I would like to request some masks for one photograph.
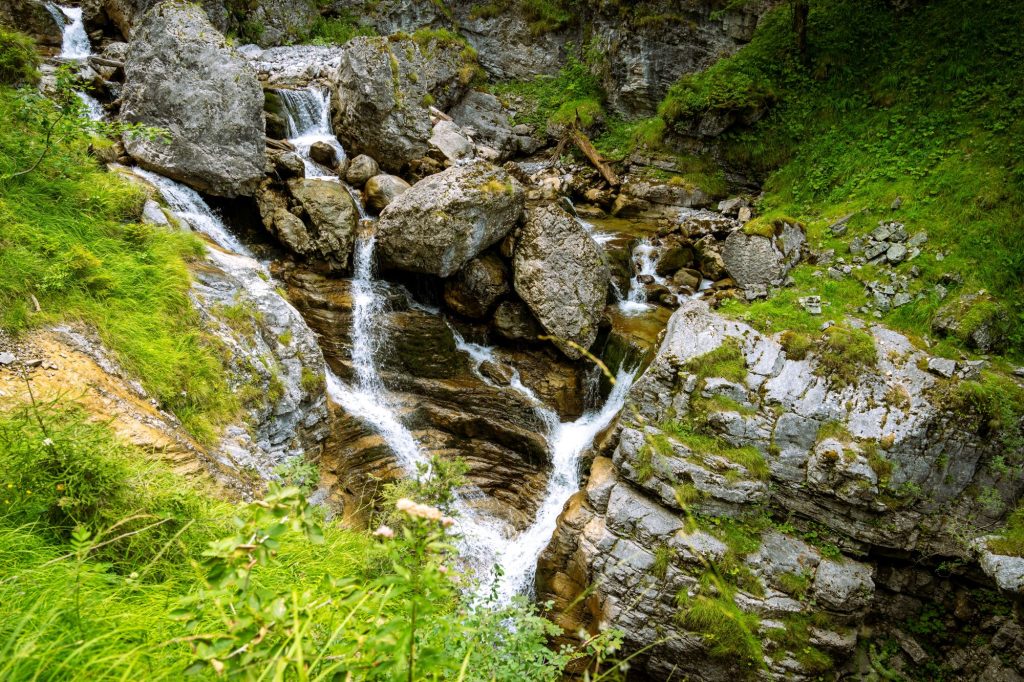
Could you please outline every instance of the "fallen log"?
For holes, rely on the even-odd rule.
[[[616,174],[593,145],[585,133],[580,129],[578,125],[574,124],[569,131],[569,135],[572,140],[588,160],[600,173],[604,179],[611,187],[615,188],[620,186],[621,182]],[[580,120],[577,114],[577,122]]]

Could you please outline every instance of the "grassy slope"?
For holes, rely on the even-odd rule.
[[[188,633],[171,616],[180,598],[199,590],[205,570],[199,565],[206,542],[231,532],[230,520],[238,508],[181,479],[143,453],[114,439],[106,428],[89,422],[78,412],[44,404],[38,411],[46,432],[39,427],[34,409],[26,408],[0,414],[0,662],[0,678],[10,680],[32,679],[44,671],[47,679],[179,679],[192,658],[187,642],[177,639]],[[260,584],[275,591],[316,587],[325,577],[367,577],[379,569],[378,551],[368,536],[329,526],[324,545],[313,545],[296,537],[281,547],[282,562],[259,573]],[[71,534],[76,526],[89,528],[98,542],[123,537],[79,560]]]
[[[144,193],[135,185],[103,169],[87,154],[88,139],[75,135],[54,147],[35,172],[0,182],[0,327],[11,334],[60,321],[83,321],[95,327],[126,369],[136,375],[161,405],[173,411],[196,436],[211,439],[214,425],[235,414],[236,402],[223,388],[227,380],[216,344],[201,331],[198,316],[187,297],[190,286],[189,261],[202,255],[204,245],[191,234],[138,224]],[[17,91],[0,87],[0,177],[30,166],[42,147],[42,131],[37,118],[42,110],[37,106],[21,108]],[[42,310],[34,313],[33,296]]]
[[[1016,25],[1023,4],[990,0],[973,4],[967,13],[962,2],[941,0],[899,15],[879,0],[811,2],[808,67],[800,64],[793,49],[787,8],[767,16],[750,46],[701,74],[680,81],[662,104],[661,113],[669,125],[684,127],[690,115],[705,109],[754,107],[761,101],[776,101],[768,116],[751,128],[727,134],[724,147],[727,160],[759,170],[767,176],[761,210],[767,218],[786,215],[805,221],[815,248],[832,248],[844,256],[849,238],[870,231],[882,218],[903,221],[911,233],[926,229],[931,240],[924,256],[897,269],[904,274],[915,264],[923,273],[916,286],[927,298],[887,314],[886,323],[922,336],[928,335],[931,319],[942,303],[931,291],[943,273],[957,272],[965,279],[950,298],[984,289],[993,294],[1008,325],[1015,357],[1024,343],[1024,251],[1020,247],[1024,214],[1024,130],[1019,75],[1024,67],[1024,42]],[[766,302],[732,309],[767,328],[813,328],[818,321],[797,311],[795,298],[815,292],[832,304],[830,315],[850,312],[864,303],[863,289],[854,281],[832,282],[814,277],[810,265],[794,273],[799,285]],[[836,218],[854,212],[850,232],[841,239],[830,238],[825,228]],[[885,272],[867,267],[856,276],[874,280]],[[903,206],[895,213],[889,206],[899,196]],[[942,262],[933,257],[940,250],[947,255]]]

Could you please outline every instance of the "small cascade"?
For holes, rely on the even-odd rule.
[[[330,103],[330,96],[327,90],[316,87],[312,87],[300,90],[281,90],[277,91],[286,109],[286,119],[288,140],[295,148],[304,163],[307,178],[337,179],[336,175],[312,160],[310,156],[310,148],[317,142],[326,143],[333,148],[339,161],[346,158],[345,151],[334,134],[331,122]]]
[[[417,464],[426,461],[426,457],[409,429],[403,425],[389,402],[387,392],[376,368],[375,353],[380,341],[376,333],[384,302],[376,290],[373,278],[375,239],[372,221],[361,221],[353,256],[353,306],[352,359],[355,375],[355,386],[348,386],[328,369],[327,381],[328,391],[332,399],[350,413],[368,424],[383,438],[403,467],[411,473],[415,473]]]
[[[158,174],[138,168],[133,168],[134,173],[157,188],[170,208],[196,231],[205,235],[223,249],[241,255],[248,256],[252,255],[248,248],[226,228],[221,220],[212,210],[195,190]]]
[[[634,274],[630,281],[630,285],[625,299],[620,304],[620,309],[627,314],[637,314],[645,312],[652,307],[647,301],[646,285],[641,281],[641,277],[651,277],[655,283],[664,284],[665,279],[657,275],[656,268],[655,249],[648,239],[643,239],[634,248],[632,256]]]
[[[635,370],[621,369],[618,374],[614,387],[601,408],[588,411],[576,421],[561,423],[554,419],[556,425],[548,435],[551,469],[548,483],[534,521],[525,531],[505,543],[496,554],[496,562],[502,569],[495,591],[504,602],[518,594],[528,594],[532,592],[538,558],[550,540],[565,502],[579,489],[580,463],[581,456],[592,444],[595,437],[610,424],[624,405],[626,396],[633,382]]]
[[[101,121],[105,119],[106,114],[101,103],[97,99],[85,92],[79,91],[75,93],[85,106],[88,118],[93,121]]]
[[[47,4],[47,9],[54,18],[62,32],[62,49],[59,57],[66,60],[81,61],[86,59],[92,55],[90,42],[85,30],[82,9],[78,7],[66,7]]]

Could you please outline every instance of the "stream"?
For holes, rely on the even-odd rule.
[[[587,410],[576,420],[563,421],[522,382],[517,372],[505,390],[518,392],[528,400],[545,429],[550,471],[534,517],[524,529],[518,530],[507,521],[479,509],[473,502],[481,493],[468,487],[456,492],[456,524],[461,554],[479,581],[479,595],[497,594],[502,603],[519,594],[532,595],[537,559],[549,540],[565,502],[580,486],[580,458],[621,410],[637,369],[621,368],[604,403]],[[358,193],[347,185],[361,213],[353,255],[351,336],[353,375],[348,383],[326,369],[326,385],[329,398],[380,436],[404,471],[411,476],[430,461],[427,451],[404,421],[377,368],[378,354],[385,343],[380,320],[385,311],[384,288],[375,275],[375,220],[367,217]],[[286,305],[292,325],[308,327],[301,314],[283,297],[264,262],[260,262],[195,190],[161,175],[135,167],[130,171],[157,189],[171,211],[186,224],[212,241],[207,253],[213,263],[233,276],[257,304],[274,296]],[[330,145],[341,160],[346,153],[331,131],[329,98],[325,90],[314,88],[280,92],[287,111],[289,141],[304,162],[307,177],[344,182],[310,157],[310,149],[317,141]],[[78,8],[51,8],[64,30],[63,60],[82,61],[92,54]],[[491,383],[480,372],[480,364],[494,359],[494,348],[468,341],[449,325],[456,347],[469,358],[481,380]],[[102,107],[86,93],[80,93],[92,116],[102,116]],[[442,312],[419,305],[422,310],[443,318]],[[612,238],[604,233],[602,243]]]

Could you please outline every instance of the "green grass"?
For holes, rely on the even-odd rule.
[[[215,427],[237,413],[237,403],[224,388],[226,377],[218,344],[203,332],[198,315],[187,297],[191,283],[188,263],[203,256],[204,244],[188,232],[138,224],[145,194],[138,186],[100,168],[87,152],[89,140],[79,135],[53,148],[34,172],[0,182],[0,328],[15,334],[59,322],[84,322],[94,327],[128,372],[137,377],[162,407],[174,412],[191,432],[203,440],[212,440]],[[43,148],[37,105],[24,109],[16,91],[0,87],[0,120],[6,121],[0,132],[0,177],[29,167]]]
[[[309,44],[326,46],[335,45],[343,45],[353,38],[361,36],[376,36],[377,32],[373,27],[361,25],[356,16],[349,13],[344,13],[331,17],[321,17],[317,19],[305,40]]]
[[[1024,503],[1021,503],[1018,507],[1008,518],[1006,524],[988,544],[990,550],[996,553],[1006,555],[1024,557]]]
[[[734,382],[740,382],[744,380],[747,374],[747,370],[744,356],[738,342],[735,338],[729,337],[719,347],[705,354],[689,360],[684,366],[684,370],[697,376],[699,384],[709,377],[719,377]]]
[[[703,635],[710,656],[721,659],[734,659],[745,667],[761,667],[763,654],[758,632],[760,620],[756,614],[744,612],[733,599],[733,592],[726,585],[707,573],[702,580],[699,593],[692,597],[682,590],[677,596],[677,622],[686,629]]]
[[[18,86],[25,85],[33,85],[39,81],[40,75],[38,71],[40,59],[32,40],[23,34],[0,27],[0,85]]]
[[[575,111],[579,110],[582,118],[586,117],[591,124],[601,117],[604,94],[599,81],[582,61],[570,54],[565,67],[555,76],[538,76],[531,80],[500,83],[491,86],[492,93],[506,101],[514,97],[522,98],[525,104],[516,115],[515,122],[527,124],[542,132],[549,123],[569,123],[575,119]]]
[[[898,268],[901,273],[916,265],[922,273],[912,292],[923,291],[927,297],[885,314],[885,323],[920,336],[928,335],[932,318],[943,303],[929,293],[944,272],[964,274],[964,285],[952,289],[950,301],[983,288],[992,294],[1001,319],[1006,320],[1009,354],[1019,356],[1024,342],[1024,252],[1019,247],[1024,201],[1024,149],[1012,142],[1024,136],[1024,98],[1016,75],[1024,61],[1024,40],[1016,25],[1021,3],[981,0],[965,14],[963,3],[949,0],[920,4],[897,14],[882,0],[811,2],[807,67],[796,56],[787,5],[763,18],[752,42],[738,53],[675,85],[660,108],[669,135],[686,132],[696,116],[715,110],[743,113],[768,108],[768,114],[751,127],[737,125],[721,138],[721,149],[729,165],[749,168],[766,179],[759,211],[768,218],[791,215],[807,225],[812,246],[835,249],[844,256],[849,238],[867,233],[883,218],[903,221],[911,233],[926,229],[930,239],[923,256]],[[794,272],[798,285],[768,302],[723,307],[776,329],[800,322],[799,331],[810,331],[800,312],[787,312],[801,295],[820,294],[833,315],[852,312],[864,302],[857,282],[850,278],[841,283],[808,276],[816,268],[807,264]],[[854,213],[847,236],[832,238],[825,228],[839,216]],[[901,196],[903,206],[894,213],[889,204]],[[941,262],[933,257],[938,250],[948,254]],[[951,341],[962,347],[964,338]]]
[[[236,505],[210,495],[211,491],[177,477],[151,455],[117,440],[104,425],[92,424],[83,413],[53,405],[25,406],[0,415],[0,628],[0,679],[12,680],[34,679],[43,670],[49,679],[179,679],[193,656],[181,625],[171,617],[179,598],[199,590],[205,570],[199,565],[206,543],[230,532]],[[331,526],[323,546],[288,538],[278,551],[286,560],[253,577],[261,586],[271,590],[309,589],[332,577],[369,577],[380,571],[379,550],[368,536]],[[91,550],[82,555],[75,528],[87,529]]]
[[[836,325],[826,329],[822,336],[816,371],[829,379],[833,384],[842,386],[857,383],[861,375],[873,368],[878,360],[873,337],[868,333],[862,330]]]

